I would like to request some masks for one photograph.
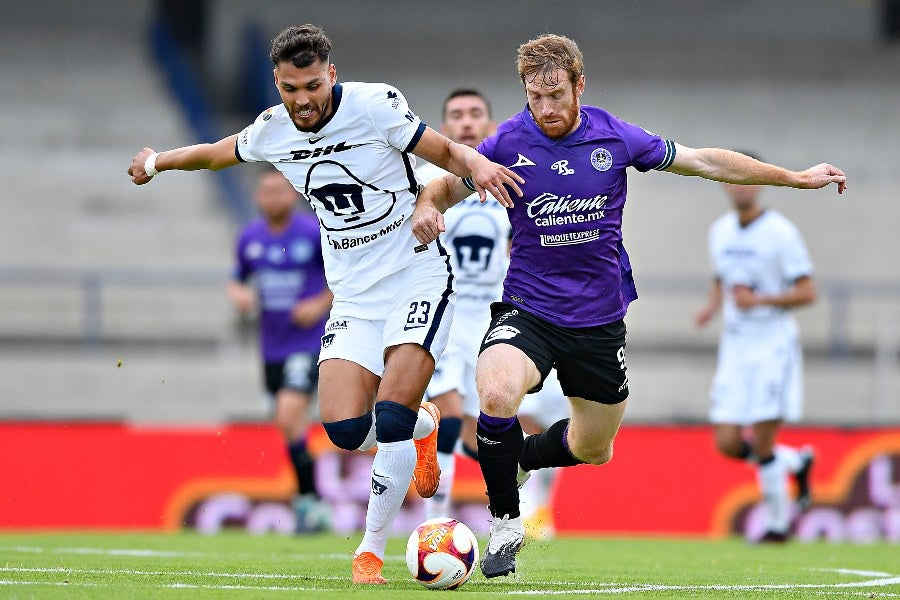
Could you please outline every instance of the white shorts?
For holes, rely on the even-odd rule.
[[[476,303],[463,299],[458,301],[456,308],[447,346],[436,367],[435,372],[428,386],[426,396],[432,398],[456,389],[463,397],[463,411],[465,415],[477,417],[480,412],[475,376],[477,359],[481,342],[490,323],[490,309],[488,304]]]
[[[535,393],[526,394],[519,408],[518,414],[531,416],[541,427],[546,428],[555,423],[570,416],[569,402],[562,390],[554,368],[544,381],[541,390]]]
[[[455,298],[448,258],[437,256],[420,260],[398,272],[387,276],[363,292],[348,298],[335,298],[322,340],[319,362],[332,358],[340,358],[354,362],[380,377],[384,370],[384,351],[391,346],[407,343],[418,344],[431,353],[437,363],[447,344],[455,303]]]
[[[712,407],[710,413],[710,422],[745,425],[772,420],[796,421],[800,419],[802,410],[802,354],[796,335],[777,335],[758,337],[751,337],[736,335],[724,335],[720,342],[717,368],[711,391]]]
[[[427,388],[426,397],[432,398],[455,389],[463,396],[463,413],[469,416],[477,417],[480,412],[479,399],[476,386],[475,371],[476,356],[471,353],[468,348],[450,343],[441,357],[434,374]]]

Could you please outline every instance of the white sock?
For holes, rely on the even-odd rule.
[[[759,465],[757,471],[759,484],[762,492],[765,511],[766,530],[782,533],[788,532],[790,521],[790,502],[788,494],[787,469],[784,463],[776,455],[775,459],[764,465]]]
[[[397,442],[377,443],[378,449],[373,462],[372,473],[372,485],[366,515],[366,530],[356,553],[371,552],[383,560],[387,540],[391,532],[391,528],[409,488],[416,462],[416,451],[412,439]]]
[[[435,494],[430,498],[424,499],[426,519],[450,516],[450,506],[455,468],[455,455],[450,453],[437,452],[437,458],[441,471],[439,485]]]
[[[427,436],[433,432],[435,428],[434,420],[428,411],[420,407],[418,410],[418,414],[413,436],[415,440],[419,440]]]
[[[783,445],[775,445],[774,452],[777,460],[782,462],[785,466],[788,472],[795,473],[799,471],[803,465],[803,460],[799,451],[795,448]]]

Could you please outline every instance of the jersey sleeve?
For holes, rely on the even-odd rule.
[[[802,277],[811,275],[813,271],[813,266],[803,239],[797,227],[789,223],[785,230],[783,242],[784,246],[781,255],[781,269],[786,280],[792,282]]]
[[[248,261],[245,261],[247,241],[247,236],[243,232],[238,239],[235,248],[235,261],[232,273],[232,279],[240,283],[246,283],[252,274],[252,269]]]
[[[665,170],[671,165],[675,157],[675,146],[673,141],[665,139],[636,125],[620,120],[616,120],[615,127],[626,146],[631,160],[630,165],[642,173],[651,170]]]
[[[259,115],[256,120],[241,131],[238,135],[235,150],[235,154],[237,159],[243,162],[262,162],[266,160],[263,155],[265,139],[266,124],[271,120],[273,111],[275,107],[271,107]]]
[[[415,147],[425,130],[426,126],[410,108],[403,94],[399,90],[388,85],[374,85],[367,104],[368,114],[374,126],[390,145],[404,152],[410,152]]]

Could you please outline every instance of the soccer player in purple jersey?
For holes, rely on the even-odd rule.
[[[304,213],[294,210],[300,195],[280,172],[270,169],[261,174],[256,184],[255,199],[262,217],[248,224],[241,232],[237,243],[234,275],[227,287],[229,297],[237,310],[246,315],[258,304],[260,345],[266,388],[274,400],[274,421],[286,441],[288,454],[297,478],[298,492],[292,503],[297,518],[296,531],[300,533],[325,530],[331,525],[328,506],[319,498],[315,483],[314,461],[307,448],[308,414],[318,379],[318,357],[320,342],[332,301],[332,294],[326,285],[318,222],[312,212]]]
[[[717,148],[690,149],[621,120],[601,108],[579,105],[585,86],[582,55],[574,41],[558,35],[543,35],[518,47],[517,68],[525,89],[527,108],[504,123],[477,148],[484,156],[517,172],[525,179],[520,200],[500,202],[507,207],[512,229],[511,263],[505,281],[502,301],[492,306],[493,321],[482,343],[476,373],[481,412],[478,422],[478,450],[493,519],[489,544],[480,567],[487,578],[515,572],[515,557],[524,539],[517,488],[532,469],[606,463],[612,458],[613,442],[622,419],[629,390],[625,361],[625,314],[629,303],[637,297],[631,269],[622,241],[622,212],[626,198],[626,168],[630,166],[642,172],[653,169],[736,184],[776,185],[815,190],[836,182],[840,194],[847,185],[842,171],[826,163],[798,172],[761,162],[739,153]],[[551,368],[556,368],[560,384],[570,403],[571,418],[558,421],[539,434],[524,438],[516,413],[525,393],[539,389]],[[448,176],[432,181],[418,198],[412,229],[420,243],[431,243],[444,228],[442,212],[470,193],[464,178]]]

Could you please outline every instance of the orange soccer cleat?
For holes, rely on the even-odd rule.
[[[417,454],[417,459],[413,476],[417,492],[423,498],[430,498],[436,493],[440,480],[440,469],[437,459],[437,441],[440,418],[440,412],[436,405],[425,400],[420,406],[428,412],[434,421],[434,430],[428,435],[419,440],[414,441]]]
[[[369,552],[363,552],[354,556],[352,564],[352,584],[361,584],[380,585],[389,583],[381,574],[383,563],[384,562],[373,553]]]

